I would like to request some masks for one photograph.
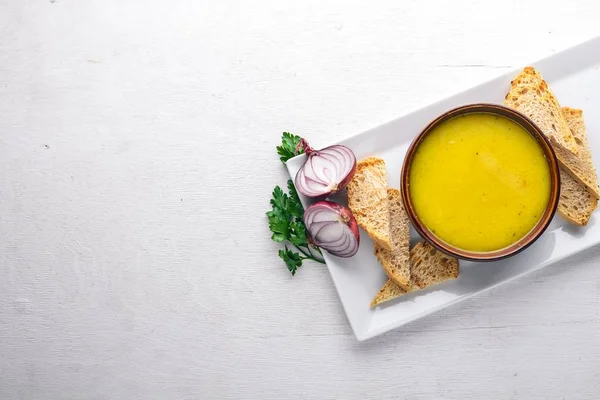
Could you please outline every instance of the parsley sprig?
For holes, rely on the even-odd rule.
[[[298,149],[298,153],[296,150],[301,139],[299,136],[286,132],[282,133],[282,144],[276,147],[278,153],[280,157],[281,162],[284,163],[295,156],[304,152],[303,149]]]
[[[308,242],[306,228],[302,219],[304,210],[292,181],[288,179],[287,186],[287,195],[278,185],[274,188],[270,202],[273,210],[266,212],[272,234],[271,239],[279,243],[289,242],[290,248],[287,244],[278,253],[280,258],[284,261],[289,271],[294,275],[305,260],[311,260],[325,264],[320,249]],[[304,150],[296,151],[301,138],[284,131],[282,138],[282,144],[276,148],[280,159],[284,163],[297,154],[301,154]]]

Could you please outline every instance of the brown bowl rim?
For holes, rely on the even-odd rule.
[[[556,156],[551,144],[542,131],[532,120],[525,115],[513,109],[500,105],[488,103],[475,103],[457,107],[445,112],[430,122],[412,142],[407,152],[403,163],[401,175],[401,189],[402,198],[410,220],[420,236],[437,249],[447,254],[460,259],[479,262],[500,260],[516,255],[534,243],[545,231],[554,217],[558,204],[560,193],[560,177],[559,168]],[[413,205],[409,189],[410,185],[409,178],[410,169],[416,150],[425,137],[438,125],[454,117],[472,113],[489,113],[503,116],[522,126],[530,134],[534,137],[542,149],[550,167],[551,188],[550,199],[542,217],[532,230],[518,241],[505,248],[488,252],[476,252],[464,250],[453,246],[436,237],[419,219]]]

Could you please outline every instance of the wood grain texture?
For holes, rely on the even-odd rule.
[[[440,1],[322,2],[232,1],[0,0],[0,347],[0,399],[362,399],[366,398],[455,399],[598,399],[600,391],[600,252],[598,248],[366,343],[354,339],[325,268],[308,264],[292,279],[276,255],[277,245],[270,241],[264,214],[272,187],[287,180],[273,149],[284,129],[308,136],[317,147],[372,127],[456,91],[599,34],[600,2],[589,0],[570,1],[569,7],[540,0],[527,2],[512,0],[492,5],[470,0]]]

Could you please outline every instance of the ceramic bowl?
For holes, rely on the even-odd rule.
[[[526,116],[515,110],[500,105],[480,103],[462,106],[444,113],[430,123],[412,142],[405,157],[402,169],[401,180],[402,196],[407,213],[413,225],[422,238],[442,252],[461,259],[473,261],[494,261],[512,256],[522,251],[535,242],[543,233],[550,223],[556,211],[560,192],[560,176],[556,156],[549,141],[537,125]],[[420,220],[415,210],[410,193],[410,170],[414,155],[425,137],[435,128],[442,123],[454,117],[472,113],[486,113],[503,116],[515,122],[524,128],[537,142],[542,150],[549,165],[551,180],[551,191],[548,204],[541,218],[531,231],[520,239],[507,247],[489,252],[476,252],[462,249],[449,244],[437,237]]]

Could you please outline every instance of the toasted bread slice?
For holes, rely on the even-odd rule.
[[[574,155],[571,153],[561,154],[559,158],[566,171],[570,172],[573,177],[584,185],[589,189],[596,199],[600,199],[600,191],[598,185],[598,178],[596,170],[594,166],[587,136],[587,131],[584,120],[582,110],[565,107],[562,109],[565,120],[572,134],[578,148],[578,154]]]
[[[458,260],[440,252],[426,242],[419,242],[414,248],[410,250],[411,275],[412,277],[410,290],[405,290],[390,279],[384,285],[376,296],[372,301],[370,306],[374,307],[384,302],[397,298],[409,292],[425,288],[442,282],[451,279],[457,278],[459,273],[459,264]]]
[[[457,259],[447,255],[437,250],[432,246],[426,242],[419,242],[411,251],[411,274],[414,274],[413,283],[413,288],[417,288],[422,289],[449,279],[454,279],[458,277],[459,269],[459,264]]]
[[[348,205],[358,223],[368,234],[372,239],[382,247],[388,250],[392,250],[390,235],[389,210],[387,190],[388,183],[386,166],[384,160],[374,157],[369,157],[357,163],[355,174],[347,186],[348,198]]]
[[[374,243],[375,254],[391,280],[404,289],[409,291],[411,278],[409,257],[410,241],[409,220],[402,200],[400,191],[396,189],[387,188],[390,218],[391,243],[393,250],[387,250],[378,243]]]
[[[585,226],[588,222],[592,214],[597,207],[598,203],[598,199],[590,189],[575,179],[561,167],[561,194],[559,199],[558,210],[559,215],[567,221],[580,226]],[[581,142],[580,152],[579,157],[586,160],[589,164],[589,170],[593,171],[595,180],[596,173],[592,161],[588,143],[586,130],[581,110],[572,109],[565,107],[563,110],[565,118],[571,130],[576,141]]]
[[[390,279],[388,279],[385,284],[384,284],[370,304],[371,308],[375,307],[380,304],[394,299],[399,297],[409,292],[398,285]]]
[[[589,189],[573,178],[561,168],[560,170],[561,182],[561,192],[557,210],[560,216],[567,221],[576,225],[582,226],[586,226],[592,214],[597,207],[599,201],[593,195]]]
[[[526,115],[534,121],[541,129],[551,142],[556,150],[560,149],[561,153],[570,152],[574,154],[578,154],[578,148],[571,132],[568,127],[566,122],[563,117],[563,113],[558,101],[539,72],[532,67],[525,67],[511,83],[510,90],[505,98],[504,105],[515,109]]]

